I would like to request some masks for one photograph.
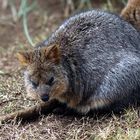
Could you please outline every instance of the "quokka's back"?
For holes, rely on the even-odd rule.
[[[43,42],[41,47],[39,46],[32,52],[27,54],[35,56],[34,60],[27,61],[27,69],[25,73],[25,80],[27,91],[30,92],[31,90],[42,99],[46,101],[50,99],[56,99],[61,102],[65,102],[68,106],[75,109],[79,112],[86,113],[93,109],[108,107],[113,107],[117,104],[122,107],[139,100],[140,94],[139,90],[140,88],[140,37],[138,32],[128,23],[116,16],[105,12],[92,10],[92,11],[85,12],[74,16],[65,21],[47,40]],[[21,58],[25,60],[28,59],[25,54],[21,54]]]

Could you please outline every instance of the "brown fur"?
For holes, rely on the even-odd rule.
[[[50,64],[55,62],[54,69],[56,64],[57,65],[58,65],[60,56],[59,47],[58,45],[48,46],[50,47],[41,48],[38,53],[34,53],[37,51],[29,52],[30,53],[26,52],[22,53],[19,54],[23,56],[19,58],[18,56],[18,58],[22,65],[25,65],[21,63],[25,60],[29,63],[26,64],[28,70],[30,74],[32,79],[34,79],[34,81],[38,81],[43,84],[46,83],[46,79],[41,78],[43,77],[47,77],[46,72],[50,73],[49,72],[49,70],[52,68],[48,68],[52,65]],[[50,99],[56,99],[62,102],[67,102],[68,104],[68,106],[73,107],[77,105],[80,101],[80,99],[79,97],[75,97],[75,95],[70,92],[64,92],[67,90],[68,86],[68,79],[64,79],[62,75],[60,74],[58,75],[59,83],[56,82],[56,83],[53,87],[51,91],[51,94]],[[28,85],[26,86],[27,90],[28,96],[32,97],[34,99],[38,100],[40,99],[38,95],[38,94],[35,93],[32,88],[29,88],[28,90]],[[50,63],[42,63],[47,60],[48,61],[49,59]],[[41,70],[43,69],[45,72],[44,74]],[[29,56],[30,54],[33,56],[27,57],[25,56]],[[30,61],[27,60],[29,57],[30,59]],[[37,56],[39,52],[39,55],[40,53],[39,57]],[[40,77],[39,73],[40,74],[41,72],[41,77]],[[22,60],[21,58],[23,58],[23,60]],[[37,65],[38,67],[38,68],[36,67]]]
[[[51,68],[51,63],[53,63],[57,65],[59,62],[59,57],[60,57],[58,45],[53,45],[51,46],[46,48],[42,48],[38,51],[26,52],[21,52],[17,54],[17,58],[18,58],[21,64],[22,65],[27,68],[28,71],[30,75],[31,79],[42,84],[45,84],[47,79],[45,78],[47,77],[46,72],[49,72]],[[67,82],[64,81],[61,74],[60,76],[59,74],[59,79],[61,79],[59,83],[53,86],[55,87],[52,90],[52,95],[51,99],[54,98],[61,98],[58,96],[63,96],[61,95],[67,88]],[[28,96],[29,97],[33,97],[33,99],[39,99],[38,94],[36,94],[32,87],[31,88],[29,84],[26,85]],[[56,65],[52,66],[55,67],[55,66]],[[47,63],[43,63],[44,62],[45,62]],[[41,76],[40,74],[41,72]],[[46,61],[47,59],[47,62]]]
[[[125,8],[122,10],[121,15],[122,18],[132,24],[136,29],[140,30],[140,0],[129,0]]]

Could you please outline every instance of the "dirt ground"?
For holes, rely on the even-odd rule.
[[[20,122],[15,124],[14,121],[9,124],[0,124],[0,140],[47,140],[109,140],[140,140],[140,126],[139,109],[131,109],[133,108],[127,110],[121,115],[112,114],[110,117],[107,113],[102,116],[95,117],[87,116],[80,117],[74,116],[67,116],[52,114],[47,115],[49,116],[42,116],[34,122],[30,122],[25,124],[21,124]],[[0,10],[0,115],[5,114],[21,109],[22,109],[37,103],[26,99],[26,94],[23,81],[22,72],[16,59],[15,54],[17,51],[31,48],[23,32],[22,26],[21,22],[16,23],[9,19],[5,19],[9,16],[9,11]],[[60,24],[63,18],[58,14],[52,15],[47,18],[45,14],[41,16],[38,12],[33,12],[29,17],[29,28],[30,33],[36,42],[43,40]]]

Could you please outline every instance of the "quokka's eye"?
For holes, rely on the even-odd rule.
[[[46,84],[51,86],[53,84],[54,78],[55,77],[51,77]]]
[[[31,82],[34,88],[37,88],[38,87],[38,83],[31,80]]]

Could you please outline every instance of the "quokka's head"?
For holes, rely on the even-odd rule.
[[[29,98],[40,100],[47,101],[50,99],[57,99],[61,98],[66,91],[68,86],[68,81],[65,70],[64,69],[62,65],[61,60],[60,49],[58,45],[51,45],[53,46],[44,47],[36,49],[32,51],[21,52],[17,53],[17,57],[22,66],[25,68],[24,74],[25,82],[25,86],[27,93],[27,97],[31,97]]]

